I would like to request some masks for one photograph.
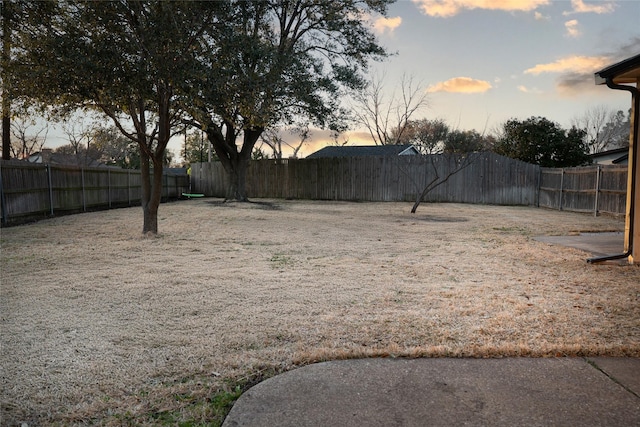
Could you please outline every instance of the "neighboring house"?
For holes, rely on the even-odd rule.
[[[31,154],[27,159],[28,163],[58,165],[73,166],[78,166],[78,160],[75,155],[63,154],[54,152],[50,149],[42,149],[42,151]],[[88,165],[81,165],[79,166],[94,167],[100,167],[104,165],[95,159],[88,159]]]
[[[589,156],[594,164],[610,165],[613,164],[628,165],[629,147],[610,150],[605,151],[598,153],[592,154]]]
[[[321,158],[337,158],[352,157],[375,156],[383,157],[387,156],[416,155],[420,154],[418,150],[412,145],[389,145],[367,146],[357,146],[327,146],[307,156],[306,159]]]

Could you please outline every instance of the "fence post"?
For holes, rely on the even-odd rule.
[[[8,222],[8,213],[6,209],[6,202],[5,197],[2,180],[2,168],[0,164],[0,208],[2,211],[2,223],[6,225]]]
[[[107,171],[108,187],[108,206],[110,210],[112,208],[111,193],[111,188],[110,171],[108,168]]]
[[[561,177],[559,193],[559,210],[562,210],[563,206],[563,196],[562,198],[563,193],[564,175],[564,168],[561,168]]]
[[[127,170],[127,184],[128,202],[128,206],[131,206],[131,195],[130,174],[130,170]]]
[[[52,183],[51,168],[49,164],[46,165],[46,166],[48,182],[49,196],[50,208],[50,212],[51,216],[54,216],[54,207],[53,194]]]
[[[85,185],[84,168],[81,168],[81,179],[82,191],[82,195],[83,211],[85,212],[87,211],[86,202]]]
[[[542,167],[539,167],[538,179],[537,186],[537,194],[536,207],[540,208],[540,196],[542,183],[543,173]]]
[[[595,194],[594,213],[594,217],[597,217],[598,213],[599,196],[600,188],[601,173],[601,169],[600,165],[598,165],[596,171],[596,183]]]

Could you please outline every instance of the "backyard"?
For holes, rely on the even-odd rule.
[[[640,267],[609,264],[586,264],[587,252],[535,241],[534,236],[624,230],[624,219],[525,207],[451,204],[422,204],[416,214],[410,214],[411,203],[359,203],[261,199],[252,204],[224,203],[219,199],[197,199],[160,205],[158,237],[142,237],[142,210],[138,207],[60,217],[1,230],[1,308],[2,425],[139,424],[217,423],[242,388],[270,375],[317,361],[359,357],[428,357],[581,356],[585,355],[640,356]]]

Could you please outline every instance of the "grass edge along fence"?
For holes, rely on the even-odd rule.
[[[141,171],[115,168],[90,168],[41,164],[31,164],[24,162],[0,161],[0,205],[3,226],[56,215],[139,205],[141,200]],[[189,189],[188,175],[163,173],[162,201],[178,197]]]

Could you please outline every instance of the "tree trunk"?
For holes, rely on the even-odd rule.
[[[8,108],[5,113],[5,111],[3,107],[2,128],[2,160],[8,160],[11,158],[10,131],[10,118]]]
[[[227,171],[229,178],[229,183],[225,197],[225,200],[230,201],[237,201],[246,202],[248,199],[246,188],[246,175],[248,168],[249,159],[244,159],[239,156],[233,159],[230,159],[229,166],[230,166]]]
[[[146,168],[143,166],[141,172],[143,184],[143,198],[142,202],[143,214],[143,234],[158,234],[158,224],[157,215],[162,196],[163,166],[162,159],[153,159],[153,175],[151,175],[149,158],[147,157],[146,161]]]
[[[2,14],[3,22],[2,64],[2,82],[3,86],[2,113],[2,156],[3,160],[9,160],[11,156],[10,141],[10,113],[11,105],[10,82],[9,70],[11,43],[11,18],[10,13],[11,2],[3,2]]]
[[[152,233],[157,235],[157,207],[155,210],[151,209],[152,190],[150,160],[149,155],[140,146],[141,188],[142,192],[141,197],[141,204],[143,211],[143,234]]]
[[[246,188],[246,176],[253,149],[264,128],[260,127],[243,130],[244,136],[241,150],[238,153],[235,142],[235,132],[231,126],[227,123],[227,136],[223,135],[220,127],[210,122],[206,132],[207,137],[215,150],[228,176],[229,182],[225,197],[225,201],[239,201],[244,202],[248,201],[248,196]]]

